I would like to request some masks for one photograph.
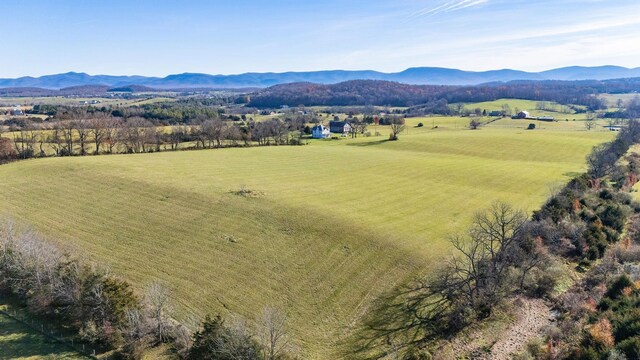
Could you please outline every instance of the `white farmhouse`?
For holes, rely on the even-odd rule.
[[[329,129],[325,127],[321,124],[317,125],[312,128],[312,138],[317,139],[324,139],[329,138],[331,137],[331,133]]]

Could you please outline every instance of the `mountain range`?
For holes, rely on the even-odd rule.
[[[160,89],[195,88],[232,88],[263,87],[296,82],[307,82],[319,84],[333,84],[353,80],[384,80],[416,85],[477,85],[486,83],[505,82],[520,80],[601,80],[640,77],[640,68],[628,68],[616,66],[607,66],[589,67],[573,66],[538,72],[528,72],[508,69],[476,72],[445,68],[429,67],[410,68],[401,72],[393,73],[386,73],[368,70],[360,71],[334,70],[326,71],[270,73],[247,73],[235,75],[214,75],[195,73],[185,73],[163,77],[95,75],[74,72],[36,77],[23,77],[12,79],[0,79],[0,88],[30,87],[48,89],[59,89],[76,86],[98,85],[117,87],[136,85]]]

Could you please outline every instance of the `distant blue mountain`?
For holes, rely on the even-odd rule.
[[[222,88],[267,87],[280,84],[299,82],[308,82],[322,84],[332,84],[353,80],[384,80],[419,85],[476,85],[486,83],[505,82],[517,80],[602,80],[622,78],[640,77],[640,68],[628,68],[615,66],[583,67],[574,66],[539,72],[527,72],[507,69],[477,72],[454,69],[431,67],[412,68],[396,73],[385,73],[374,71],[348,71],[344,70],[326,71],[271,73],[247,73],[235,75],[214,75],[194,73],[175,74],[163,77],[92,75],[74,72],[36,77],[24,77],[13,79],[0,79],[0,88],[17,87],[35,87],[49,89],[59,89],[73,86],[100,85],[112,87],[120,87],[136,85],[157,88]]]

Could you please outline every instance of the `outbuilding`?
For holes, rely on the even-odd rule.
[[[515,115],[514,118],[521,119],[527,119],[531,118],[531,116],[529,112],[527,111],[521,111]]]
[[[329,129],[331,133],[337,133],[345,135],[349,134],[352,130],[351,126],[345,121],[330,121],[329,124]]]

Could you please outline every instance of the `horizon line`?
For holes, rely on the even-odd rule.
[[[507,68],[483,70],[467,70],[459,68],[453,68],[438,66],[418,66],[408,67],[399,71],[385,71],[369,69],[334,69],[312,70],[267,71],[249,71],[237,73],[229,73],[225,74],[221,73],[191,72],[187,71],[183,72],[170,73],[165,75],[146,75],[132,74],[128,75],[122,74],[117,75],[102,73],[92,73],[72,70],[64,72],[52,73],[41,75],[26,75],[14,77],[1,77],[0,80],[15,80],[25,78],[32,78],[36,79],[48,76],[71,74],[85,75],[94,77],[99,76],[124,77],[139,77],[163,79],[169,76],[180,75],[194,75],[225,76],[223,77],[251,74],[272,74],[305,73],[336,72],[340,71],[347,72],[375,72],[383,74],[398,74],[413,69],[431,69],[454,70],[470,73],[482,73],[500,71],[513,71],[533,74],[537,74],[560,69],[579,68],[599,68],[612,67],[630,70],[640,69],[640,67],[628,67],[619,65],[606,64],[602,65],[595,65],[591,66],[585,65],[571,65],[558,67],[537,71],[530,71],[511,68]]]

